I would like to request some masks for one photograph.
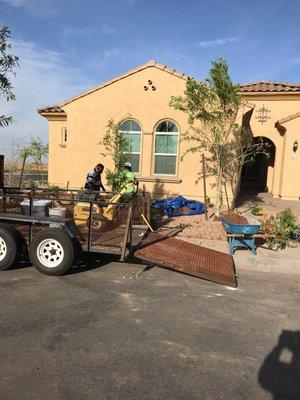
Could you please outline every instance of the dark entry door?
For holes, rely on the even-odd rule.
[[[264,189],[266,185],[266,173],[265,158],[264,154],[258,154],[253,158],[255,159],[244,164],[242,171],[242,179],[243,183],[248,185],[250,187],[260,188]]]

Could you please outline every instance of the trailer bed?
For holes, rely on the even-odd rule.
[[[100,252],[112,254],[121,254],[124,248],[124,239],[126,235],[126,227],[117,227],[111,230],[99,233],[96,232],[92,232],[91,245],[91,250],[96,252]],[[147,226],[142,229],[132,229],[131,247],[134,247],[140,243],[144,236],[147,230]],[[81,239],[81,244],[84,251],[87,251],[88,247],[87,241],[85,239]]]

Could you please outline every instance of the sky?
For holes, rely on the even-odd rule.
[[[273,80],[285,82],[300,82],[300,0],[254,0],[250,2],[245,0],[109,0],[0,0],[0,26],[9,26],[13,48],[12,52],[20,58],[20,66],[12,79],[17,100],[8,104],[0,96],[0,112],[13,115],[15,123],[6,128],[0,128],[0,152],[9,158],[14,148],[13,142],[25,146],[31,136],[41,138],[44,142],[48,142],[48,122],[36,113],[38,107],[59,103],[80,92],[153,59],[199,79],[207,77],[211,61],[223,56],[228,60],[232,81],[243,83],[259,80]]]

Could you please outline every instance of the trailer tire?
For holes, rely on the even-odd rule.
[[[21,257],[23,242],[23,238],[19,231],[10,225],[6,224],[0,224],[0,271],[6,270],[13,266],[18,262]]]
[[[34,267],[42,273],[48,275],[58,276],[67,273],[74,263],[77,255],[75,241],[69,236],[67,232],[59,228],[49,228],[34,235],[29,247],[29,253],[30,259]]]

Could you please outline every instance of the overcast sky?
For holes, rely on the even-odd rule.
[[[184,0],[51,0],[0,0],[0,25],[8,26],[12,33],[13,52],[20,57],[20,64],[14,84],[17,101],[6,104],[0,98],[0,113],[3,109],[14,116],[16,122],[8,128],[0,128],[0,153],[8,153],[14,139],[26,143],[30,135],[47,140],[47,122],[35,112],[38,107],[61,102],[81,91],[153,59],[198,78],[206,77],[211,61],[222,56],[228,60],[233,81],[242,83],[258,80],[274,80],[288,82],[300,82],[300,0],[252,0],[212,0],[208,1]]]

